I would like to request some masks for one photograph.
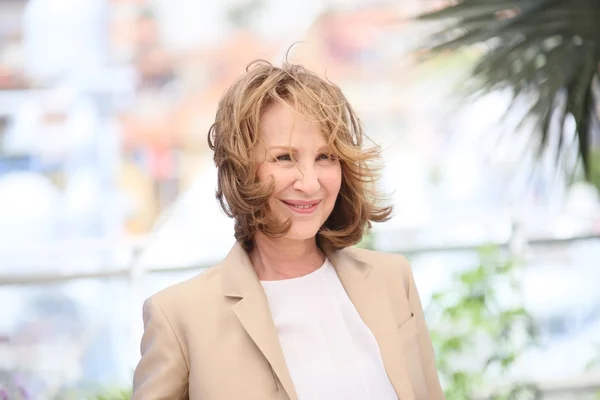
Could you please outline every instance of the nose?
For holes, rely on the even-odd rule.
[[[306,164],[303,166],[297,166],[297,175],[293,187],[295,190],[303,192],[307,197],[309,197],[317,193],[321,187],[319,176],[319,172],[316,165],[314,163],[310,163],[307,167]]]

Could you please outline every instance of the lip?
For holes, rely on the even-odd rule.
[[[321,201],[319,200],[308,201],[292,200],[281,200],[286,206],[294,212],[300,214],[304,214],[304,215],[313,213],[317,208]],[[297,206],[303,207],[301,208]]]

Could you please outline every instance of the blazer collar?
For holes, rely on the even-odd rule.
[[[278,334],[271,315],[267,299],[261,284],[246,252],[237,241],[221,264],[223,273],[222,277],[223,293],[227,297],[240,299],[231,307],[243,327],[267,360],[291,400],[297,400],[295,389],[285,361],[278,337]]]
[[[384,278],[373,273],[371,264],[355,255],[353,249],[337,250],[325,249],[325,253],[335,269],[346,292],[363,320],[373,334],[379,346],[384,365],[389,378],[399,398],[410,400],[415,398],[407,371],[401,342],[398,336],[398,327],[392,303],[388,293],[388,285]],[[231,308],[244,328],[268,361],[291,400],[297,400],[297,395],[282,352],[277,333],[263,289],[247,254],[240,244],[236,243],[221,264],[223,292],[226,297],[240,299]]]
[[[393,301],[389,292],[391,285],[386,279],[384,275],[376,273],[368,257],[364,257],[365,254],[373,254],[352,248],[339,251],[326,251],[327,255],[333,265],[346,292],[362,319],[374,336],[378,345],[386,372],[399,398],[403,400],[415,400],[415,394],[410,377],[408,373],[404,347],[399,335],[399,328]],[[362,257],[357,254],[361,252]],[[398,286],[402,285],[398,281]]]

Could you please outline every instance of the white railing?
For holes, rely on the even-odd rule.
[[[218,260],[187,265],[178,265],[162,267],[142,267],[137,261],[147,245],[149,239],[141,237],[124,242],[120,241],[87,240],[75,241],[62,241],[52,245],[44,244],[42,248],[29,249],[22,249],[27,252],[36,251],[44,254],[71,250],[76,246],[91,251],[105,251],[116,247],[125,250],[131,254],[131,262],[120,266],[106,266],[101,270],[74,272],[13,273],[0,275],[0,286],[15,285],[41,285],[54,284],[76,280],[87,279],[130,278],[134,275],[138,278],[146,274],[156,274],[189,271],[201,271],[214,265]],[[415,247],[399,247],[393,251],[409,256],[424,253],[457,252],[474,251],[483,246],[492,246],[504,249],[509,249],[516,245],[512,239],[507,240],[465,244]],[[542,248],[594,240],[600,240],[600,233],[593,233],[562,238],[529,238],[525,244],[530,248]],[[35,268],[26,268],[26,270],[35,270]],[[0,246],[0,255],[3,250]],[[15,252],[13,247],[11,253]]]

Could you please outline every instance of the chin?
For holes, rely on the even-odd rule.
[[[297,234],[291,232],[287,234],[286,233],[285,238],[298,241],[304,241],[314,239],[316,236],[316,232],[313,234]]]
[[[293,221],[291,228],[284,237],[295,240],[307,240],[315,238],[320,228],[320,225],[314,224],[310,224],[310,226],[305,226],[309,224],[298,224]]]

